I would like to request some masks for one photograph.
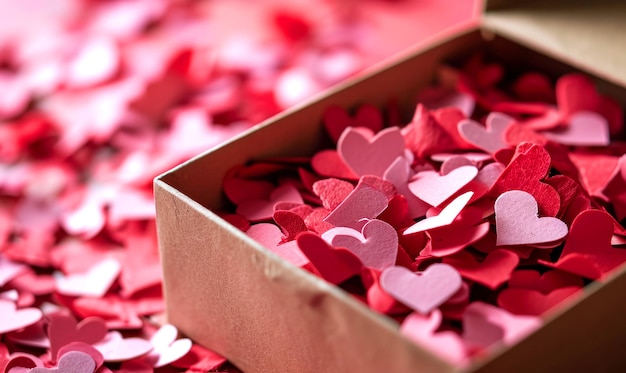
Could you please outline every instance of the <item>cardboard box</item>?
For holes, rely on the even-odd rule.
[[[437,67],[443,62],[457,59],[479,49],[510,68],[535,69],[554,75],[581,70],[593,76],[600,91],[626,104],[626,4],[599,3],[545,2],[535,7],[500,1],[490,3],[480,26],[425,44],[374,73],[343,85],[312,101],[289,110],[231,141],[207,152],[158,177],[155,182],[159,241],[163,266],[168,319],[189,337],[225,356],[245,372],[465,372],[613,371],[626,368],[626,355],[622,351],[626,335],[626,271],[624,266],[606,281],[593,283],[585,289],[585,296],[551,317],[542,328],[511,348],[502,347],[488,357],[460,370],[401,336],[395,322],[374,312],[336,287],[282,260],[215,215],[211,210],[219,210],[225,201],[221,189],[222,177],[231,167],[264,157],[310,155],[317,149],[323,137],[321,118],[325,109],[334,103],[350,109],[363,102],[383,106],[391,98],[397,98],[409,116],[414,107],[416,93],[432,81]]]

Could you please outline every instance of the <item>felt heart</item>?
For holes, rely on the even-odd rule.
[[[457,364],[462,364],[466,361],[468,354],[467,348],[464,342],[457,333],[450,331],[446,331],[436,332],[440,326],[442,319],[442,313],[438,310],[433,310],[428,317],[415,312],[406,317],[400,328],[400,333],[443,358]]]
[[[69,352],[78,351],[86,354],[90,356],[94,361],[96,366],[94,370],[97,370],[103,365],[104,361],[102,354],[91,345],[83,342],[72,342],[60,348],[58,354],[61,358]]]
[[[513,315],[502,309],[482,302],[472,302],[465,310],[463,317],[463,338],[469,345],[480,347],[488,347],[500,341],[504,342],[507,345],[513,345],[542,326],[539,318],[531,316],[519,316]]]
[[[355,189],[324,219],[324,221],[337,227],[342,226],[360,230],[363,225],[362,219],[374,219],[388,207],[388,199],[384,193],[375,188],[365,183],[359,183]]]
[[[237,206],[236,213],[245,217],[252,222],[258,222],[268,220],[270,220],[275,210],[275,205],[280,202],[292,202],[298,204],[302,204],[303,202],[302,196],[296,187],[290,184],[284,184],[279,186],[270,193],[269,200],[261,199],[250,199],[243,202]]]
[[[88,354],[80,351],[70,351],[63,355],[59,360],[57,368],[49,368],[37,367],[30,370],[29,372],[34,373],[67,373],[71,372],[90,373],[94,372],[96,368],[96,363],[92,357]]]
[[[422,314],[427,314],[444,303],[459,290],[462,284],[462,280],[460,275],[457,270],[450,266],[445,264],[433,264],[424,271],[417,274],[403,267],[395,266],[386,268],[382,273],[380,279],[380,284],[382,289],[397,300]]]
[[[316,234],[309,232],[303,232],[297,236],[296,240],[299,248],[309,259],[315,268],[325,280],[333,284],[339,284],[352,277],[359,274],[363,266],[360,261],[353,253],[346,249],[340,248],[334,248],[326,243],[321,237]]]
[[[470,119],[464,119],[458,123],[458,130],[460,134],[464,139],[478,148],[483,150],[488,153],[492,154],[503,148],[507,147],[504,137],[504,133],[507,128],[515,119],[505,114],[496,112],[492,112],[487,117],[485,126]]]
[[[101,297],[108,291],[119,275],[121,271],[121,264],[115,259],[109,258],[101,261],[89,269],[86,273],[74,274],[56,278],[56,288],[59,293],[70,296],[80,296]]]
[[[610,142],[609,128],[606,119],[597,113],[585,111],[581,111],[571,115],[568,121],[568,125],[564,130],[558,131],[544,132],[543,135],[547,138],[558,143],[573,146],[607,146]]]
[[[146,354],[153,349],[152,343],[142,338],[124,338],[121,333],[114,331],[108,333],[103,340],[92,345],[93,347],[101,353],[105,362],[120,362],[137,358]]]
[[[540,263],[591,279],[598,279],[603,277],[619,266],[626,262],[626,250],[612,247],[611,242],[614,229],[612,216],[601,210],[592,209],[581,212],[574,220],[561,255],[556,263],[539,260]]]
[[[567,225],[559,219],[550,217],[538,217],[538,208],[537,203],[531,194],[523,191],[513,190],[504,193],[498,197],[495,203],[495,211],[497,239],[496,246],[509,245],[528,245],[541,244],[559,241],[567,235],[568,231]]]
[[[488,254],[482,262],[478,262],[473,255],[468,252],[463,251],[444,258],[443,262],[452,266],[458,270],[464,278],[474,281],[495,290],[504,282],[508,281],[514,268],[518,265],[519,261],[518,256],[508,250],[500,249],[496,249]]]
[[[544,216],[556,216],[560,208],[560,197],[556,190],[549,185],[540,181],[545,178],[549,171],[551,163],[551,158],[548,152],[541,146],[525,143],[518,145],[516,153],[514,157],[491,188],[489,195],[495,198],[508,191],[513,190],[520,190],[531,194],[535,199],[539,206],[539,213]]]
[[[540,316],[553,308],[562,304],[566,300],[572,300],[577,293],[578,295],[582,288],[576,287],[564,287],[545,294],[535,290],[516,288],[508,288],[501,291],[498,296],[498,305],[504,309],[514,314]]]
[[[411,192],[421,200],[431,205],[436,207],[447,200],[476,177],[478,173],[478,169],[473,166],[463,166],[453,170],[446,175],[441,176],[438,172],[430,171],[419,172],[408,185]]]
[[[89,344],[95,343],[103,339],[108,331],[105,322],[101,318],[95,317],[88,317],[77,323],[76,319],[72,316],[58,313],[47,316],[48,324],[47,332],[50,343],[50,352],[52,360],[56,361],[59,350],[64,346],[72,342],[83,342]]]
[[[37,308],[32,308],[16,309],[16,305],[12,301],[0,299],[0,315],[3,315],[0,319],[0,335],[5,333],[22,329],[38,322],[43,316],[41,311]]]
[[[333,210],[354,190],[354,186],[350,183],[346,181],[333,178],[325,179],[315,182],[312,187],[315,194],[321,199],[323,207],[329,210]]]
[[[147,356],[148,361],[152,362],[153,368],[159,368],[169,364],[185,356],[190,350],[192,346],[192,340],[185,338],[181,339],[177,339],[178,331],[172,324],[165,324],[158,329],[152,336],[150,339],[153,349]]]
[[[28,266],[10,260],[0,253],[0,287],[3,286],[14,278],[27,271],[28,271]]]
[[[431,229],[443,227],[451,224],[457,217],[465,207],[473,195],[473,192],[468,192],[459,196],[442,209],[438,215],[436,216],[429,217],[416,223],[404,231],[402,235],[407,235],[425,231]]]
[[[280,210],[273,213],[273,219],[280,227],[285,236],[281,241],[281,243],[292,241],[298,233],[308,230],[304,220],[300,216],[293,212],[286,210]]]
[[[3,367],[2,357],[0,357],[0,371],[3,373],[24,373],[29,371],[34,368],[43,367],[44,365],[41,359],[37,357],[27,353],[17,352],[13,352],[8,358],[5,365]]]
[[[396,231],[392,226],[381,220],[371,220],[365,224],[360,232],[351,228],[343,227],[337,227],[329,230],[322,234],[322,238],[327,242],[333,246],[346,248],[355,254],[365,266],[377,269],[382,270],[396,263],[396,258],[398,254],[398,236]]]
[[[300,250],[294,240],[285,243],[281,243],[283,239],[282,233],[278,227],[273,224],[265,223],[260,223],[251,226],[246,233],[250,237],[261,244],[269,250],[296,266],[301,267],[306,265],[310,262]]]
[[[375,106],[366,104],[360,106],[354,116],[353,118],[347,113],[345,109],[339,106],[331,106],[324,111],[323,121],[325,128],[334,143],[337,143],[341,135],[347,127],[365,127],[371,130],[372,132],[377,133],[383,128],[383,119],[380,109]]]
[[[341,158],[350,169],[358,176],[367,175],[373,175],[382,177],[385,171],[397,158],[404,155],[405,143],[399,128],[395,127],[391,127],[381,131],[374,136],[369,138],[363,135],[363,133],[353,128],[347,128],[342,134],[338,141],[337,150]]]
[[[330,149],[317,152],[311,160],[311,166],[316,173],[324,177],[331,177],[349,180],[358,180],[359,178],[344,162],[339,153],[335,150]]]

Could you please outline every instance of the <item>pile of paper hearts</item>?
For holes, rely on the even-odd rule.
[[[583,295],[586,283],[602,279],[626,261],[626,231],[621,224],[626,216],[626,160],[622,111],[611,99],[598,95],[591,80],[581,75],[561,76],[553,89],[550,79],[535,72],[504,80],[500,65],[485,65],[479,57],[473,57],[462,69],[453,71],[456,89],[433,87],[422,93],[411,122],[402,127],[384,117],[380,109],[367,105],[360,106],[352,117],[339,107],[328,108],[323,123],[337,148],[320,150],[310,158],[273,158],[234,168],[223,181],[223,190],[235,208],[222,216],[282,258],[343,288],[375,310],[399,320],[403,334],[459,365],[499,344],[512,344],[539,327],[543,316]],[[389,118],[400,117],[389,108]]]

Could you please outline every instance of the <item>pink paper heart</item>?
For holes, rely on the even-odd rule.
[[[16,309],[16,305],[11,301],[0,299],[0,335],[9,332],[19,330],[34,324],[41,320],[43,316],[41,311],[37,308],[30,308]]]
[[[337,227],[342,226],[360,230],[363,225],[362,219],[374,219],[388,207],[388,198],[384,193],[373,187],[365,183],[359,183],[355,189],[324,219],[324,221]]]
[[[73,296],[101,297],[105,295],[120,274],[122,267],[120,263],[115,259],[111,258],[107,258],[92,266],[86,273],[74,274],[56,278],[56,288],[58,292],[64,295]]]
[[[105,362],[121,362],[137,358],[150,352],[153,348],[152,344],[148,341],[142,338],[123,338],[122,334],[116,331],[112,331],[107,334],[103,340],[94,344],[93,347],[101,353]]]
[[[594,112],[586,111],[580,111],[569,116],[568,125],[563,131],[557,131],[543,132],[543,135],[550,140],[566,145],[577,146],[608,146],[610,142],[609,126],[607,120],[602,116]]]
[[[245,233],[259,243],[282,258],[299,267],[302,267],[309,263],[308,258],[302,253],[297,244],[296,241],[292,241],[281,243],[283,236],[281,231],[276,225],[268,223],[261,223],[250,226],[247,232]]]
[[[14,278],[25,272],[29,270],[28,266],[10,260],[0,253],[0,287],[3,286]]]
[[[337,150],[341,158],[344,162],[353,172],[359,176],[368,175],[373,175],[382,177],[387,168],[399,157],[404,155],[405,146],[404,139],[399,128],[395,127],[388,128],[381,131],[373,137],[366,137],[363,132],[351,127],[349,127],[343,132],[338,141]]]
[[[436,207],[440,205],[451,197],[462,188],[473,180],[478,174],[478,169],[473,166],[463,166],[453,170],[448,174],[441,176],[438,172],[432,171],[425,171],[417,174],[413,181],[409,182],[409,188],[412,193],[424,202]]]
[[[245,217],[252,222],[257,222],[271,219],[275,209],[275,205],[280,202],[291,202],[299,204],[304,203],[301,195],[297,188],[291,184],[284,184],[273,190],[270,195],[269,200],[253,199],[244,201],[237,206],[236,213]]]
[[[329,230],[322,234],[322,238],[335,247],[342,247],[346,248],[355,254],[361,261],[366,266],[377,269],[382,271],[386,268],[395,264],[398,252],[398,236],[395,228],[383,221],[379,220],[371,220],[365,224],[360,232],[351,228],[343,227],[337,227]]]
[[[504,136],[504,133],[510,124],[514,122],[513,118],[505,114],[496,112],[491,112],[486,119],[486,126],[482,126],[481,124],[470,119],[461,120],[458,124],[458,129],[461,136],[468,142],[488,153],[492,154],[503,148],[507,147]]]
[[[50,342],[45,332],[44,327],[44,322],[42,319],[41,321],[31,325],[27,327],[22,330],[10,333],[6,335],[6,339],[14,343],[19,344],[25,346],[35,347],[44,349],[48,349],[50,346]]]
[[[71,373],[69,372],[91,373],[95,371],[96,367],[96,363],[92,357],[88,354],[80,351],[70,351],[63,355],[59,360],[57,368],[49,368],[37,367],[30,370],[29,373]]]
[[[107,332],[107,328],[103,319],[96,317],[88,317],[77,323],[76,319],[72,316],[58,313],[47,316],[48,326],[47,331],[50,344],[50,352],[52,360],[55,361],[60,350],[64,346],[72,342],[83,342],[87,344],[95,343],[103,339]]]
[[[410,190],[408,185],[409,181],[414,174],[408,159],[404,157],[398,157],[389,167],[385,172],[383,178],[394,185],[398,193],[404,196],[408,204],[409,210],[409,217],[415,219],[424,216],[429,207],[429,205],[415,196]]]
[[[427,218],[418,222],[406,229],[403,233],[405,235],[421,232],[431,229],[443,227],[451,224],[457,217],[465,207],[473,196],[473,192],[468,192],[459,196],[442,209],[438,215]]]
[[[504,342],[507,345],[512,345],[533,332],[541,326],[541,321],[537,317],[529,316],[519,316],[513,315],[502,309],[482,302],[472,302],[465,310],[463,317],[463,337],[466,342],[471,345],[483,348],[488,347],[500,341]]]
[[[444,264],[437,263],[429,266],[423,273],[417,274],[403,267],[395,266],[387,268],[381,273],[380,284],[383,290],[399,301],[422,314],[426,314],[443,304],[461,288],[462,284],[461,275],[451,266]]]
[[[152,364],[156,368],[162,367],[171,363],[185,356],[190,350],[192,346],[191,340],[186,338],[182,339],[177,339],[178,331],[172,324],[165,324],[151,337],[150,342],[153,347],[153,351],[148,354],[147,358]]]
[[[497,237],[496,246],[509,245],[528,245],[541,244],[559,241],[567,235],[568,231],[567,225],[557,218],[549,217],[538,217],[538,206],[537,202],[532,195],[526,192],[518,190],[512,190],[502,194],[496,199],[495,206],[496,229]]]

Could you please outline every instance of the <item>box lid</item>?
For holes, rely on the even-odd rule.
[[[626,85],[626,1],[600,0],[591,1],[587,0],[485,0],[482,24],[487,29],[503,35],[521,44],[528,46],[549,56],[563,60],[574,66],[588,71],[615,84]]]

